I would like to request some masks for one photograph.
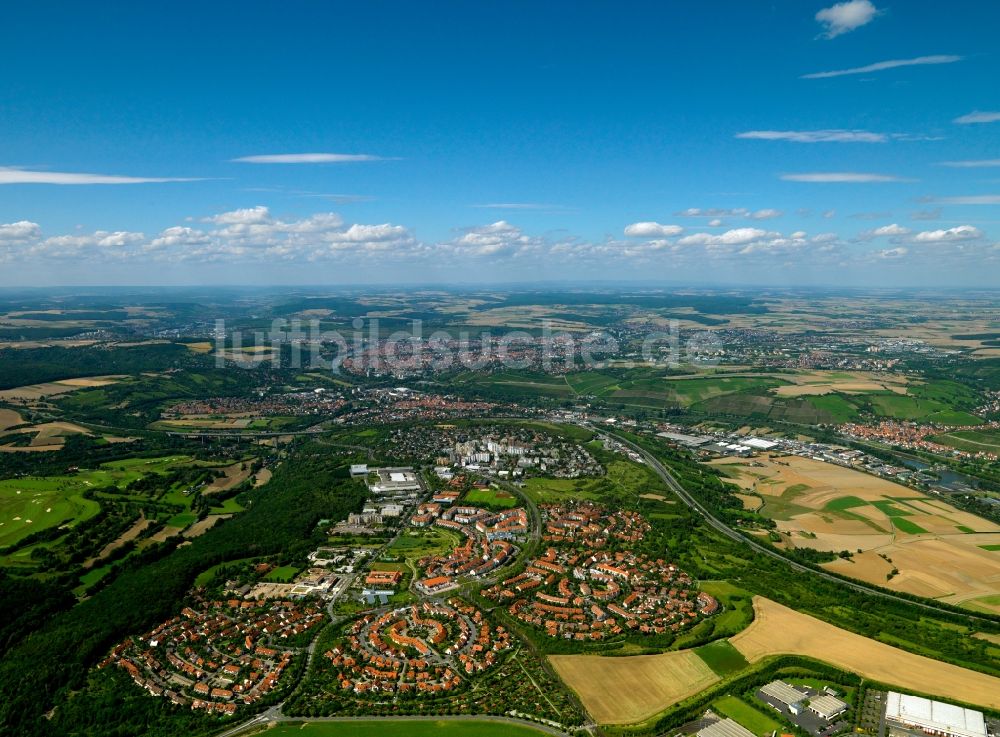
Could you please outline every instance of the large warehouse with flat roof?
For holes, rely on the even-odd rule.
[[[784,681],[776,680],[762,687],[761,692],[790,708],[792,705],[799,704],[807,698],[807,694],[793,687]]]
[[[983,713],[957,706],[920,697],[901,694],[896,692],[888,692],[886,704],[886,722],[891,726],[897,726],[906,729],[917,729],[927,734],[943,737],[988,737]]]
[[[745,728],[730,718],[725,718],[703,728],[697,732],[697,737],[756,737],[754,733]]]

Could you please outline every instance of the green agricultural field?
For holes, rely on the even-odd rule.
[[[982,549],[992,552],[1000,552],[1000,544],[987,544],[989,545],[984,545],[978,546]]]
[[[669,384],[669,389],[681,405],[688,406],[721,395],[746,392],[752,390],[770,389],[788,383],[779,379],[767,377],[738,377],[713,376],[704,378],[690,379],[677,379],[662,383]]]
[[[463,502],[472,505],[481,505],[493,508],[512,508],[518,506],[518,499],[510,493],[502,490],[492,489],[472,489],[466,495]]]
[[[583,372],[575,374],[570,374],[565,377],[567,384],[579,395],[593,395],[600,396],[616,388],[620,379],[597,372]]]
[[[832,422],[840,424],[852,421],[858,417],[858,409],[848,399],[837,393],[805,397],[804,400],[821,412],[830,417]]]
[[[719,676],[724,678],[749,667],[748,660],[727,640],[721,639],[698,648],[694,652]]]
[[[1000,452],[1000,431],[994,430],[962,430],[931,437],[934,441],[957,449],[969,452],[982,452],[995,453]]]
[[[867,506],[870,502],[866,501],[855,496],[843,496],[832,500],[825,505],[824,511],[844,511],[856,507]]]
[[[899,517],[912,516],[912,512],[898,508],[893,500],[879,500],[871,502],[873,505],[887,516],[893,518]]]
[[[727,695],[720,698],[713,703],[713,709],[724,716],[731,718],[758,736],[768,735],[776,731],[783,732],[787,729],[766,714],[737,697],[731,695]]]
[[[502,722],[495,722],[483,720],[385,720],[330,722],[279,725],[267,731],[268,737],[384,737],[388,735],[395,737],[538,737],[545,733],[530,727]]]
[[[982,423],[981,419],[946,403],[940,399],[941,393],[932,393],[923,396],[917,395],[919,388],[915,388],[912,395],[900,395],[893,393],[879,393],[867,395],[865,400],[870,402],[871,409],[878,415],[904,420],[962,425],[977,425]]]
[[[895,515],[892,519],[893,525],[899,530],[908,534],[924,534],[928,531],[911,521]]]

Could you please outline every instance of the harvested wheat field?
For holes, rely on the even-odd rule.
[[[218,522],[232,517],[232,514],[215,514],[209,515],[193,524],[182,533],[184,538],[191,539],[202,535],[214,526]]]
[[[119,375],[104,376],[81,378],[74,378],[52,382],[24,386],[0,391],[0,401],[25,402],[31,402],[89,387],[99,387],[116,383],[124,377]]]
[[[249,463],[239,462],[223,468],[224,475],[208,484],[203,491],[204,495],[209,495],[223,491],[229,490],[241,484],[249,478],[251,474]]]
[[[24,421],[17,411],[6,409],[0,409],[0,432],[24,423]]]
[[[765,502],[759,512],[777,522],[777,530],[786,536],[786,545],[828,551],[852,551],[853,559],[839,559],[822,565],[844,575],[904,592],[934,598],[983,611],[1000,613],[1000,556],[984,548],[1000,537],[1000,525],[953,507],[941,499],[851,468],[797,456],[764,455],[751,459],[718,459],[711,464],[725,471],[740,488],[737,496],[746,503],[744,490],[757,492]]]
[[[882,391],[891,391],[898,394],[907,394],[907,377],[890,374],[882,374],[862,372],[813,371],[786,376],[782,373],[781,377],[795,383],[788,385],[783,385],[772,390],[774,394],[784,397],[811,396],[840,392],[849,394]]]
[[[790,654],[807,656],[874,680],[906,689],[995,709],[1000,707],[1000,679],[953,665],[910,653],[847,631],[759,596],[754,598],[755,620],[746,630],[731,638],[731,642],[751,663],[771,655]]]
[[[639,722],[681,700],[697,693],[717,682],[719,678],[692,649],[655,655],[643,655],[624,657],[607,657],[592,655],[553,655],[548,657],[559,676],[577,693],[586,709],[597,722],[607,724],[622,724]]]

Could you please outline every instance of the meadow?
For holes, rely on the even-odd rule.
[[[463,501],[471,505],[479,505],[494,509],[505,508],[512,508],[518,505],[518,501],[516,497],[508,492],[492,488],[490,489],[473,489],[466,493]]]
[[[726,695],[713,702],[712,709],[721,715],[732,719],[748,729],[757,736],[770,735],[776,731],[783,732],[787,729],[767,715],[736,696]]]

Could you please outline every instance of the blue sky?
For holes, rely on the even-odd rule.
[[[996,3],[857,0],[787,2],[617,3],[460,2],[6,3],[0,57],[0,284],[340,283],[345,282],[625,279],[701,283],[992,286],[1000,276],[1000,63],[995,49],[1000,7]]]

